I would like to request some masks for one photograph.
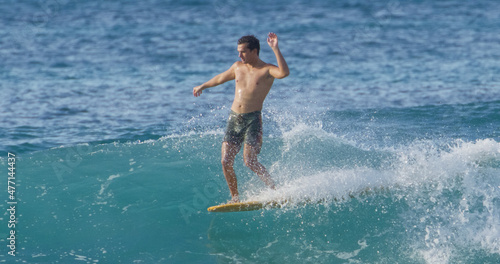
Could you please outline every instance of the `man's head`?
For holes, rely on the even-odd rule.
[[[252,35],[248,36],[245,36],[239,39],[238,42],[238,48],[239,56],[241,59],[243,63],[252,63],[258,60],[259,56],[260,49],[260,45],[259,40]]]
[[[246,47],[251,51],[253,51],[255,49],[257,49],[257,55],[259,55],[260,49],[260,43],[258,39],[255,36],[251,35],[241,37],[238,41],[238,45],[244,44],[248,44],[247,45]]]

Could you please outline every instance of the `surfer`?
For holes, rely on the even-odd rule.
[[[193,95],[198,98],[204,89],[216,86],[235,79],[235,94],[228,120],[225,136],[222,145],[222,157],[221,161],[223,170],[232,198],[229,203],[239,202],[239,196],[236,177],[233,167],[235,157],[244,143],[243,157],[245,165],[255,172],[268,187],[275,189],[275,184],[267,170],[258,160],[257,156],[260,152],[262,144],[262,122],[261,111],[263,107],[263,103],[270,90],[275,78],[282,79],[289,75],[288,66],[278,47],[278,36],[274,33],[268,33],[267,42],[275,54],[278,66],[264,62],[259,58],[260,48],[259,40],[252,35],[241,37],[238,41],[237,50],[241,61],[237,61],[227,70],[221,73],[199,86],[193,87]]]

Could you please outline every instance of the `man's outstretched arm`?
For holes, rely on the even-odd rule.
[[[224,83],[228,81],[233,80],[235,79],[235,75],[234,70],[235,64],[233,64],[233,66],[226,71],[217,75],[210,80],[201,85],[197,86],[193,88],[193,94],[196,98],[197,97],[201,95],[203,90],[207,88],[213,87]]]
[[[270,74],[275,78],[281,79],[286,77],[290,74],[289,69],[287,64],[278,46],[278,38],[276,34],[274,33],[270,33],[269,32],[267,41],[269,46],[270,46],[275,54],[278,63],[278,67],[272,67],[270,70]]]

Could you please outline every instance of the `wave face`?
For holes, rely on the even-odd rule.
[[[221,129],[166,136],[159,139],[144,141],[82,144],[50,149],[23,155],[17,160],[19,207],[21,211],[18,228],[21,260],[31,263],[69,262],[79,260],[89,263],[101,262],[192,263],[274,263],[285,261],[292,263],[316,262],[321,263],[497,263],[500,258],[500,142],[492,137],[464,139],[459,136],[464,132],[457,129],[451,135],[441,121],[425,122],[426,116],[436,116],[453,106],[429,107],[376,111],[369,110],[330,112],[309,118],[287,114],[287,123],[276,113],[265,113],[264,123],[269,127],[260,159],[278,183],[277,191],[269,190],[243,163],[240,153],[235,166],[242,197],[248,200],[287,199],[281,209],[266,209],[258,211],[222,214],[208,213],[205,208],[229,200],[229,192],[221,171],[220,156]],[[465,106],[455,106],[455,113],[485,110],[480,116],[487,116],[491,107],[471,105],[467,111]],[[487,125],[477,128],[486,134],[498,133]],[[464,120],[475,115],[457,115],[451,119]],[[421,123],[428,123],[419,133],[413,130]],[[426,130],[436,131],[436,135],[427,135]],[[362,133],[356,127],[366,124]]]
[[[265,40],[269,31],[275,31],[280,38],[280,47],[290,67],[291,76],[275,82],[264,106],[310,113],[325,113],[331,110],[405,108],[448,104],[453,105],[500,101],[499,67],[500,43],[497,3],[491,0],[468,1],[452,0],[443,3],[430,0],[394,1],[382,0],[364,1],[342,0],[331,2],[302,0],[242,3],[232,0],[192,1],[86,1],[64,0],[39,1],[35,0],[19,1],[8,0],[8,4],[0,8],[2,49],[7,55],[0,62],[1,89],[5,97],[0,103],[0,153],[12,152],[25,153],[71,144],[122,140],[129,141],[155,139],[168,135],[184,133],[186,120],[203,115],[207,117],[230,105],[234,95],[233,83],[229,83],[207,90],[201,98],[192,97],[192,88],[227,69],[237,60],[236,43],[243,34],[255,34],[261,41],[261,58],[268,63],[277,63]]]

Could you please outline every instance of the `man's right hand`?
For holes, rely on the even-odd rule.
[[[199,97],[202,93],[202,89],[203,91],[202,85],[198,86],[197,86],[193,88],[193,94],[195,97]]]

